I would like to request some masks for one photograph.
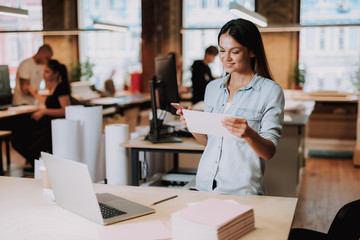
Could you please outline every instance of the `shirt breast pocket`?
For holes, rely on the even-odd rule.
[[[259,133],[260,129],[261,121],[263,114],[260,112],[255,110],[247,109],[237,109],[236,114],[235,112],[235,117],[242,118],[246,119],[249,127],[250,127],[254,130]]]

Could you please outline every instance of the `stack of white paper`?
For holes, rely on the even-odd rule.
[[[213,198],[209,198],[209,199],[181,210],[172,214],[172,220],[173,239],[194,239],[199,240],[203,239],[205,240],[220,239],[218,240],[227,239],[237,239],[253,229],[254,229],[254,212],[252,207],[248,206],[240,205],[236,203],[226,201]]]

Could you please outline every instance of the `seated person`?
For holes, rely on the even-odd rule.
[[[56,118],[65,117],[65,107],[70,105],[70,95],[71,93],[69,81],[65,65],[61,64],[56,60],[50,60],[44,65],[43,72],[43,76],[46,86],[50,93],[49,96],[39,95],[34,87],[30,86],[29,89],[30,94],[46,106],[44,108],[39,110],[32,114],[30,118],[23,118],[14,132],[13,146],[18,152],[26,158],[27,162],[31,164],[33,168],[34,159],[38,158],[41,151],[45,151],[52,152],[51,125],[51,120]]]
[[[56,60],[49,60],[44,67],[43,73],[43,77],[45,81],[46,87],[50,92],[50,95],[47,96],[39,95],[34,87],[30,86],[29,90],[32,96],[33,96],[47,107],[36,112],[32,116],[32,118],[38,121],[45,115],[52,117],[65,117],[65,107],[70,105],[70,94],[71,92],[70,87],[66,66],[60,63]]]
[[[210,47],[206,48],[204,58],[201,60],[196,60],[191,67],[192,75],[192,90],[193,92],[192,103],[195,104],[200,101],[204,100],[205,89],[207,85],[210,81],[214,79],[212,75],[211,70],[208,65],[209,64],[214,61],[215,58],[218,54],[218,48],[214,46],[208,46]]]

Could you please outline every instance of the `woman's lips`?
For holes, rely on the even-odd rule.
[[[225,63],[225,67],[227,68],[231,68],[234,64],[232,63]]]

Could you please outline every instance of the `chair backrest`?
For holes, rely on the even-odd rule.
[[[70,104],[73,105],[85,105],[83,103],[74,97],[72,96],[70,96]]]
[[[360,200],[356,200],[345,205],[339,210],[334,219],[329,229],[328,234],[328,239],[335,240],[335,239],[348,240],[359,240],[360,236],[360,229],[359,225],[360,221]]]
[[[108,94],[113,95],[115,94],[115,87],[114,83],[112,79],[109,79],[105,81],[104,86],[105,90]]]

